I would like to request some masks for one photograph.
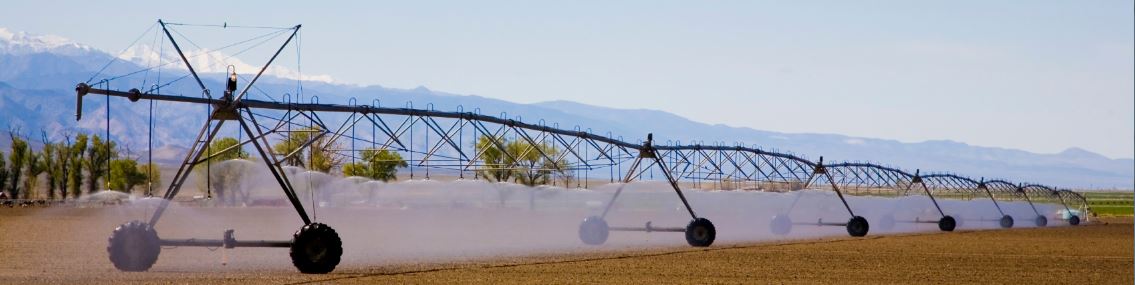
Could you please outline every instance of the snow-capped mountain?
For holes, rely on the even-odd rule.
[[[0,54],[19,55],[25,55],[39,53],[50,53],[68,56],[80,56],[87,55],[98,51],[89,46],[79,44],[62,37],[50,35],[36,35],[23,32],[16,32],[0,27]]]
[[[230,67],[235,68],[239,74],[249,74],[258,72],[261,67],[246,63],[237,58],[218,50],[202,49],[185,50],[186,57],[198,73],[227,73]],[[118,58],[144,67],[160,66],[164,68],[174,68],[187,70],[182,60],[174,51],[158,49],[148,45],[135,45],[125,50]],[[287,79],[332,83],[335,81],[328,75],[306,75],[282,66],[272,65],[266,70],[265,74]]]
[[[76,43],[60,36],[48,35],[40,35],[23,32],[16,32],[0,27],[0,55],[21,56],[48,53],[61,56],[74,57],[108,55],[106,53],[86,45]],[[230,55],[218,50],[187,48],[183,50],[190,62],[198,73],[227,73],[231,65],[240,74],[253,74],[260,70],[260,66],[249,64],[236,57]],[[143,44],[138,44],[130,47],[115,57],[141,67],[157,67],[187,70],[183,61],[172,48],[163,49]],[[286,79],[295,79],[328,83],[334,82],[330,75],[307,75],[288,68],[277,65],[273,65],[266,70],[264,74]]]
[[[502,114],[528,122],[543,122],[569,129],[579,126],[581,130],[633,140],[653,132],[657,141],[741,142],[772,150],[790,151],[814,159],[823,154],[826,161],[876,161],[907,169],[921,169],[925,172],[944,171],[975,177],[1000,178],[1074,188],[1083,187],[1132,189],[1135,185],[1135,159],[1110,159],[1088,151],[1074,148],[1058,154],[1039,154],[1018,150],[975,146],[953,141],[935,141],[904,143],[892,140],[851,137],[835,134],[791,134],[700,123],[661,111],[606,108],[564,101],[523,104],[476,96],[445,93],[424,88],[404,89],[337,84],[304,76],[304,100],[318,95],[323,103],[347,103],[350,98],[369,103],[379,99],[384,106],[415,106],[421,109],[429,104],[436,110],[478,110],[482,114]],[[105,100],[90,98],[84,99],[84,120],[75,122],[75,84],[89,79],[109,61],[120,59],[106,70],[106,74],[126,74],[162,61],[170,71],[162,78],[175,78],[187,72],[177,70],[181,63],[175,54],[141,46],[120,55],[115,55],[55,36],[39,36],[0,29],[0,127],[15,129],[38,140],[41,130],[54,140],[75,132],[104,133],[109,120],[111,137],[137,152],[145,151],[148,144],[148,104],[111,99],[109,119]],[[202,123],[207,111],[204,107],[157,101],[154,106],[154,159],[176,163]],[[193,65],[200,70],[206,87],[221,90],[226,66],[233,64],[241,74],[250,66],[221,53],[192,50]],[[295,91],[295,76],[286,69],[272,71],[257,84],[258,90],[250,98],[280,100],[282,94]],[[199,88],[187,79],[161,89],[163,94],[197,95]],[[129,78],[110,82],[113,89],[142,87],[155,82]],[[9,140],[0,134],[0,151],[6,150]],[[325,120],[337,120],[329,115]]]

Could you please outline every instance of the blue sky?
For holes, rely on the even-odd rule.
[[[518,102],[565,100],[610,107],[664,110],[702,122],[794,133],[833,133],[913,142],[942,139],[1051,154],[1078,146],[1114,158],[1135,156],[1135,26],[1133,1],[718,1],[709,2],[635,1],[542,2],[528,1],[381,2],[287,3],[240,1],[181,1],[175,5],[132,2],[26,1],[6,4],[0,12],[0,27],[41,34],[55,34],[112,52],[123,48],[160,17],[174,22],[285,26],[303,24],[303,72],[329,75],[341,82],[403,88],[422,86],[451,93],[472,94]]]

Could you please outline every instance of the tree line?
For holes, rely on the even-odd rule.
[[[560,150],[553,145],[545,143],[534,143],[526,140],[501,138],[495,140],[486,136],[482,136],[477,139],[476,149],[484,163],[483,167],[476,172],[476,176],[498,182],[512,182],[529,186],[549,184],[553,181],[553,175],[559,175],[566,180],[571,178],[566,171],[566,161],[562,158]]]
[[[501,138],[494,140],[487,136],[480,136],[476,142],[475,149],[484,163],[475,173],[476,177],[498,182],[511,182],[532,186],[552,183],[553,177],[557,175],[565,179],[571,179],[566,170],[566,161],[562,158],[561,150],[553,145],[545,143],[533,143],[526,140]],[[398,168],[408,167],[408,163],[396,152],[385,149],[367,148],[360,151],[357,162],[345,163],[346,157],[332,150],[339,149],[338,145],[325,136],[313,137],[319,131],[308,128],[297,131],[272,147],[274,153],[285,156],[283,164],[326,173],[338,168],[344,176],[356,176],[383,181],[395,180]]]
[[[338,168],[344,176],[357,176],[382,181],[396,180],[397,170],[409,166],[399,153],[387,149],[365,148],[359,152],[358,159],[349,163],[345,161],[347,157],[340,154],[334,150],[339,148],[338,144],[326,136],[312,136],[318,134],[318,130],[307,128],[293,133],[283,140],[272,147],[274,153],[285,156],[284,165],[300,167],[314,171],[329,173],[334,169]],[[309,146],[304,148],[305,144]]]
[[[137,158],[124,155],[129,152],[122,149],[114,142],[103,138],[96,134],[92,135],[80,133],[72,137],[67,134],[62,142],[47,141],[45,134],[42,146],[39,150],[33,149],[26,138],[22,137],[15,131],[9,131],[10,148],[6,155],[0,151],[0,188],[5,195],[12,199],[56,199],[79,198],[83,193],[90,194],[102,190],[112,190],[124,192],[132,192],[144,184],[160,185],[160,172],[154,164],[139,164]],[[41,196],[40,189],[46,189],[46,197]],[[47,185],[39,185],[43,181]]]
[[[67,134],[61,142],[44,141],[40,150],[33,149],[25,138],[10,130],[10,148],[6,155],[0,150],[0,190],[12,199],[62,199],[73,198],[103,190],[110,190],[128,193],[161,186],[160,168],[154,164],[140,164],[137,158],[114,142],[95,134],[78,133],[73,137]],[[335,151],[337,144],[325,136],[313,137],[317,132],[311,128],[295,132],[272,146],[272,152],[284,157],[283,164],[326,173],[338,168],[343,176],[356,176],[382,181],[397,180],[397,169],[409,166],[399,153],[387,149],[367,148],[360,151],[356,160],[345,162],[347,157]],[[555,174],[570,180],[565,170],[566,162],[562,159],[547,159],[560,157],[560,150],[549,144],[499,138],[495,140],[483,136],[478,138],[475,147],[484,163],[475,173],[476,177],[498,182],[511,182],[532,186],[551,183]],[[222,137],[212,142],[205,151],[210,164],[236,159],[251,159],[235,137]],[[242,172],[206,173],[207,165],[198,165],[193,169],[201,177],[208,176],[208,187],[216,190],[219,196],[231,195],[225,187]],[[46,197],[42,196],[39,190],[45,190]]]

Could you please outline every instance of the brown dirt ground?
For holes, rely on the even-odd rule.
[[[271,260],[268,265],[219,267],[202,265],[215,263],[216,253],[203,250],[186,250],[164,255],[150,272],[126,273],[116,271],[105,258],[105,236],[117,221],[90,222],[92,218],[81,210],[55,210],[0,209],[0,283],[192,283],[220,284],[283,283],[438,283],[442,284],[577,283],[599,284],[614,283],[746,284],[761,283],[923,284],[927,283],[1110,284],[1132,284],[1135,280],[1133,270],[1133,230],[1130,218],[1100,220],[1086,226],[885,235],[862,238],[837,237],[777,242],[721,244],[704,250],[682,247],[659,247],[490,258],[456,261],[405,262],[342,265],[334,273],[323,275],[301,275],[277,260],[287,256],[279,249],[249,250]]]

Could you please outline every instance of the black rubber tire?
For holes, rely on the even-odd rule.
[[[1009,215],[1004,215],[1000,220],[999,222],[1001,227],[1004,228],[1012,228],[1014,224],[1014,222],[1013,218]]]
[[[782,236],[786,235],[790,233],[793,225],[791,219],[787,215],[779,214],[774,216],[770,223],[770,230],[773,234]]]
[[[702,218],[696,218],[687,225],[685,233],[686,239],[689,245],[696,247],[708,247],[714,242],[716,235],[715,226],[708,219]]]
[[[139,221],[131,221],[117,227],[109,238],[109,244],[107,248],[110,260],[116,268],[122,271],[135,272],[145,271],[152,267],[156,262],[161,250],[159,237],[154,229],[146,223]]]
[[[951,216],[947,215],[946,215],[939,220],[938,225],[940,230],[949,232],[954,230],[957,226],[957,220]]]
[[[290,256],[294,265],[300,272],[310,274],[322,274],[332,272],[340,262],[343,251],[342,246],[342,241],[334,229],[322,223],[313,223],[304,226],[294,234],[290,251]]]
[[[1044,216],[1037,216],[1035,220],[1035,225],[1038,227],[1045,227],[1047,224],[1047,218]]]
[[[869,225],[868,221],[864,218],[860,216],[853,216],[848,222],[846,226],[848,234],[853,237],[860,237],[864,236],[868,233],[869,229]]]
[[[1073,226],[1079,225],[1081,221],[1078,215],[1071,215],[1069,219],[1068,218],[1068,223]]]
[[[896,225],[896,221],[893,214],[886,214],[880,218],[877,228],[883,231],[889,231],[893,229]]]
[[[579,238],[584,244],[591,245],[601,245],[609,238],[609,226],[603,218],[596,216],[590,216],[592,217],[585,218],[579,227]]]

